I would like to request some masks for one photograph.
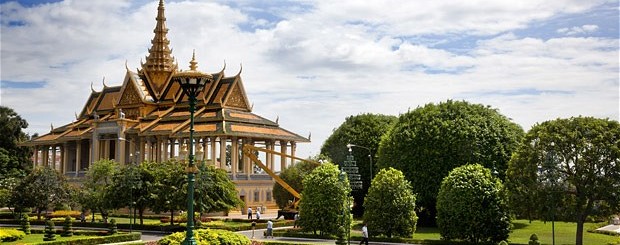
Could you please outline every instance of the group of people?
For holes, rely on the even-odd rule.
[[[257,207],[256,210],[255,215],[257,220],[259,220],[261,217],[261,207]],[[250,219],[251,220],[253,216],[253,211],[251,207],[248,207],[247,211],[248,219]]]
[[[256,209],[255,213],[253,213],[253,211],[251,207],[248,207],[247,212],[247,216],[249,220],[252,220],[254,214],[255,214],[256,220],[260,220],[261,216],[261,211],[262,211],[261,207],[256,207]],[[265,236],[267,238],[272,237],[273,239],[273,222],[270,220],[268,220],[267,223],[267,230]]]

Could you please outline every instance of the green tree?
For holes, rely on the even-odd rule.
[[[555,212],[555,207],[565,207],[558,210],[563,216],[577,222],[576,244],[582,245],[583,241],[583,225],[588,216],[606,216],[620,211],[620,125],[617,121],[587,117],[574,117],[567,119],[558,119],[535,125],[527,134],[509,164],[507,187],[510,193],[511,207],[519,212],[527,211],[543,217],[551,211]],[[519,199],[529,200],[537,206],[530,206]],[[550,211],[547,200],[555,202]]]
[[[14,206],[20,210],[27,208],[36,208],[38,220],[40,219],[41,213],[50,209],[56,205],[67,201],[69,197],[69,189],[64,176],[60,174],[55,170],[49,167],[43,167],[41,168],[37,168],[28,175],[14,188],[11,199]]]
[[[300,161],[296,163],[296,164],[281,171],[279,177],[283,179],[287,184],[300,193],[303,191],[303,186],[302,181],[304,177],[315,169],[318,165],[308,162]],[[288,206],[290,200],[294,199],[293,195],[291,194],[279,184],[276,182],[273,187],[273,196],[279,208],[284,208]]]
[[[175,160],[170,160],[160,163],[147,163],[147,167],[155,179],[153,186],[153,203],[152,210],[157,213],[162,212],[170,212],[170,224],[174,225],[174,212],[183,209],[186,205],[187,192],[186,189],[186,183],[187,183],[183,164]]]
[[[362,215],[364,211],[363,206],[365,196],[370,186],[371,178],[371,172],[375,173],[377,172],[374,164],[376,160],[375,156],[382,136],[393,124],[398,119],[394,116],[367,113],[354,116],[347,117],[343,123],[336,129],[333,132],[323,144],[321,148],[321,154],[325,155],[332,159],[334,163],[343,163],[349,153],[353,154],[362,179],[362,190],[352,192],[353,197],[356,204],[353,208],[353,213],[357,215]],[[347,144],[355,144],[366,148],[357,147],[353,147],[350,153]],[[374,161],[371,169],[371,157]]]
[[[95,210],[100,212],[105,222],[107,222],[108,214],[108,210],[112,208],[111,203],[106,195],[107,191],[111,187],[113,176],[119,172],[120,166],[115,161],[105,159],[94,162],[88,169],[86,173],[86,178],[82,184],[82,188],[78,196],[79,202],[83,208],[91,209],[94,214]]]
[[[4,179],[0,179],[0,207],[7,207],[11,208],[14,202],[10,199],[14,198],[12,197],[13,191],[15,188],[20,182],[23,177],[5,177]]]
[[[44,232],[45,234],[43,240],[46,241],[52,241],[56,240],[55,233],[55,225],[53,221],[49,219],[46,222],[46,224]]]
[[[498,111],[487,106],[460,101],[448,100],[437,105],[429,104],[401,115],[396,123],[383,137],[378,152],[378,166],[382,168],[393,167],[402,171],[408,180],[412,182],[413,191],[417,196],[416,208],[420,218],[419,225],[432,225],[436,216],[436,199],[441,181],[453,168],[467,164],[479,163],[488,168],[498,172],[499,177],[503,179],[506,168],[511,155],[523,135],[522,129],[508,118],[502,115]]]
[[[238,207],[243,204],[243,203],[239,197],[235,185],[228,177],[228,173],[223,169],[216,168],[212,165],[201,164],[198,173],[196,174],[195,191],[194,199],[195,201],[195,210],[201,213],[217,212],[222,211],[228,212],[230,210]]]
[[[143,224],[143,217],[145,209],[152,207],[153,201],[153,185],[155,181],[154,177],[147,167],[148,163],[143,163],[139,165],[124,165],[112,178],[112,183],[106,192],[106,197],[110,202],[111,207],[115,208],[132,207],[138,211],[140,222],[140,224]]]
[[[364,203],[365,210],[364,215],[364,220],[375,234],[390,236],[394,235],[404,237],[412,237],[416,229],[417,217],[415,210],[415,196],[412,192],[412,188],[410,182],[406,180],[402,172],[392,168],[382,169],[373,180]]]
[[[303,197],[300,202],[300,215],[299,224],[304,230],[313,231],[316,235],[317,231],[321,234],[336,234],[338,227],[344,223],[345,227],[351,223],[351,217],[347,212],[351,189],[345,173],[341,175],[337,166],[330,163],[324,163],[309,174],[304,177],[303,182],[304,189],[301,194]]]
[[[478,164],[473,165],[467,165],[455,168],[442,182],[437,201],[437,223],[442,237],[447,240],[458,239],[466,240],[475,243],[484,243],[488,242],[495,244],[508,238],[510,230],[510,219],[501,182],[498,178],[491,175],[491,171]]]
[[[0,106],[0,179],[3,179],[7,175],[13,176],[18,175],[24,175],[29,170],[32,165],[30,158],[32,151],[29,147],[18,145],[28,140],[28,135],[21,130],[28,127],[28,123],[23,119],[14,111],[8,107]]]

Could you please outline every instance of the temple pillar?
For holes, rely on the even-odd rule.
[[[238,172],[239,168],[239,139],[235,137],[232,138],[231,155],[231,169],[233,177],[233,179],[236,179],[236,173]]]
[[[280,144],[281,155],[282,154],[280,161],[281,159],[281,163],[280,171],[282,171],[286,169],[287,165],[287,157],[285,156],[287,153],[287,146],[288,142],[281,139]]]
[[[210,148],[211,160],[213,161],[214,167],[215,165],[218,169],[219,167],[216,158],[217,158],[216,143],[216,137],[211,137],[210,140],[211,147]]]
[[[291,161],[291,165],[294,165],[295,161],[294,157],[296,156],[296,142],[292,141],[291,142],[291,153],[290,155],[292,156]]]
[[[225,137],[221,137],[219,138],[220,142],[220,147],[219,151],[220,155],[220,160],[219,164],[221,169],[223,169],[227,170],[226,167],[226,139]]]
[[[47,167],[49,163],[49,146],[46,145],[42,151],[42,166],[43,166]]]
[[[62,146],[61,147],[61,173],[64,175],[66,172],[68,164],[69,166],[68,159],[68,142],[64,142]]]
[[[80,169],[82,159],[81,152],[81,140],[79,140],[77,141],[76,150],[76,154],[75,171],[75,177],[79,177],[78,176]]]
[[[270,164],[269,168],[273,171],[276,171],[274,170],[275,158],[275,154],[271,153],[269,153],[269,160]],[[270,150],[275,151],[275,141],[271,141],[269,142]]]
[[[38,146],[34,146],[33,155],[33,169],[36,168],[36,167],[38,163],[39,157],[38,158],[39,151],[39,147]]]
[[[118,148],[117,150],[116,148],[116,159],[117,157],[119,163],[125,165],[127,162],[126,155],[127,157],[126,145],[128,144],[129,140],[125,138],[125,135],[123,134],[119,134],[119,136],[115,141]],[[122,138],[123,140],[120,139]]]
[[[168,138],[167,142],[168,144],[169,150],[168,155],[167,154],[168,159],[174,159],[176,155],[176,149],[175,151],[176,143],[176,139],[174,138]]]

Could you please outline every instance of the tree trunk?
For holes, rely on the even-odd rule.
[[[143,225],[143,218],[144,208],[140,208],[139,211],[140,225]]]
[[[585,219],[579,218],[577,221],[576,241],[575,244],[578,245],[583,245],[583,231],[584,223]]]
[[[171,217],[170,215],[170,225],[174,225],[174,210],[171,210],[170,213]]]

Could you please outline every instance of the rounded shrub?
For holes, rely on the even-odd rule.
[[[24,238],[26,234],[22,231],[21,231],[14,229],[0,229],[0,241],[3,242],[9,242],[19,240]]]
[[[503,192],[503,187],[499,179],[491,175],[490,170],[485,168],[481,164],[467,165],[456,168],[443,180],[439,191],[437,205],[437,223],[442,237],[447,240],[458,239],[465,240],[474,243],[497,243],[507,239],[510,231],[510,220]]]
[[[209,244],[232,245],[248,245],[252,243],[246,236],[229,231],[224,230],[202,229],[198,229],[194,231],[194,237],[196,240],[197,244]],[[164,245],[178,245],[182,243],[185,239],[186,232],[177,232],[160,239],[157,244]]]

